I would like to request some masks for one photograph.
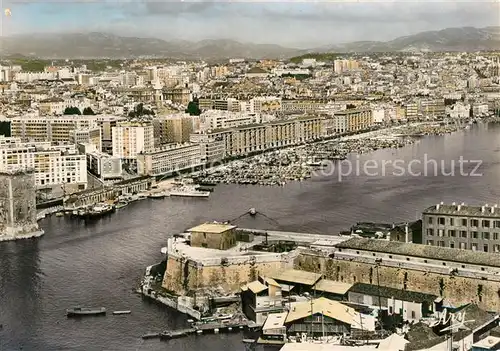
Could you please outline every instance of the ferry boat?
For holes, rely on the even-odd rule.
[[[161,191],[159,192],[155,192],[150,194],[149,196],[150,198],[159,199],[166,198],[164,197],[168,196],[168,193],[164,192],[165,191]]]
[[[98,308],[90,308],[74,307],[66,310],[66,313],[68,317],[84,316],[92,316],[105,315],[106,313],[106,308],[102,307]]]
[[[170,193],[171,196],[188,197],[208,197],[210,196],[210,192],[206,191],[201,191],[192,186],[184,186],[171,190]]]

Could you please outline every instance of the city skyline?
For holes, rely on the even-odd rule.
[[[2,36],[31,33],[105,32],[124,36],[153,37],[169,40],[231,39],[243,42],[274,44],[300,48],[364,40],[377,40],[384,41],[424,31],[466,26],[479,27],[494,26],[500,23],[499,2],[486,1],[472,2],[431,1],[413,2],[403,0],[382,2],[376,1],[353,2],[327,1],[321,2],[301,1],[289,1],[285,3],[252,1],[185,1],[175,0],[159,2],[133,0],[124,2],[110,1],[77,1],[26,2],[12,0],[3,2],[3,7],[11,9],[12,17],[2,16]]]

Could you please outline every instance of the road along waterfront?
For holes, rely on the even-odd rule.
[[[415,218],[425,207],[439,202],[496,203],[500,197],[500,126],[485,124],[449,135],[423,137],[420,142],[395,150],[385,149],[361,155],[361,160],[415,159],[427,154],[436,159],[483,159],[482,177],[442,176],[384,176],[372,177],[363,175],[347,177],[341,182],[334,176],[315,176],[308,181],[288,183],[285,187],[219,185],[207,201],[179,198],[135,202],[111,216],[92,222],[74,221],[66,217],[50,217],[39,222],[46,235],[37,239],[0,243],[0,325],[0,349],[5,350],[193,350],[245,350],[239,334],[195,336],[163,343],[157,340],[143,340],[139,337],[146,332],[168,329],[181,329],[187,327],[186,318],[158,304],[144,300],[134,292],[146,267],[163,259],[160,251],[169,236],[205,221],[234,219],[253,206],[276,222],[260,217],[242,219],[237,225],[248,228],[266,228],[287,231],[335,234],[358,221],[398,222]],[[75,305],[105,307],[109,310],[132,310],[130,315],[99,317],[80,320],[67,320],[64,309]]]

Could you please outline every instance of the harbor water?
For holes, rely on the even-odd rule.
[[[477,171],[481,176],[430,174],[420,176],[391,174],[371,176],[363,173],[346,176],[340,182],[337,173],[313,176],[309,181],[290,183],[283,187],[221,185],[207,198],[181,198],[149,199],[133,203],[110,216],[91,222],[53,216],[40,222],[46,234],[40,238],[0,244],[0,350],[206,350],[245,350],[241,334],[194,336],[162,343],[157,339],[141,340],[143,333],[187,327],[186,317],[153,302],[144,300],[133,292],[146,267],[163,259],[160,251],[168,237],[191,226],[207,220],[230,220],[253,208],[267,216],[244,217],[235,223],[241,226],[329,234],[333,235],[359,221],[397,222],[415,219],[424,208],[442,201],[473,204],[500,203],[500,126],[481,124],[470,129],[449,135],[424,137],[416,143],[397,150],[379,150],[359,157],[349,156],[351,161],[364,162],[369,159],[379,161],[424,159],[424,154],[450,169],[453,160],[481,160],[482,164]],[[65,309],[78,305],[86,307],[104,307],[109,311],[130,310],[132,314],[78,319],[67,319]],[[414,165],[412,173],[418,173],[418,165]]]

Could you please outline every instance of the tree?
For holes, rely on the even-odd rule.
[[[198,105],[195,101],[190,101],[188,104],[187,109],[184,111],[192,116],[199,116],[201,113],[201,111]]]
[[[84,108],[83,113],[83,115],[95,115],[94,111],[89,107],[85,107],[87,108]]]
[[[67,107],[64,111],[64,115],[81,115],[81,111],[76,107]]]
[[[130,118],[141,117],[145,115],[155,116],[153,115],[155,115],[154,111],[148,109],[144,107],[143,103],[140,103],[136,105],[133,110],[128,113],[128,115]]]

